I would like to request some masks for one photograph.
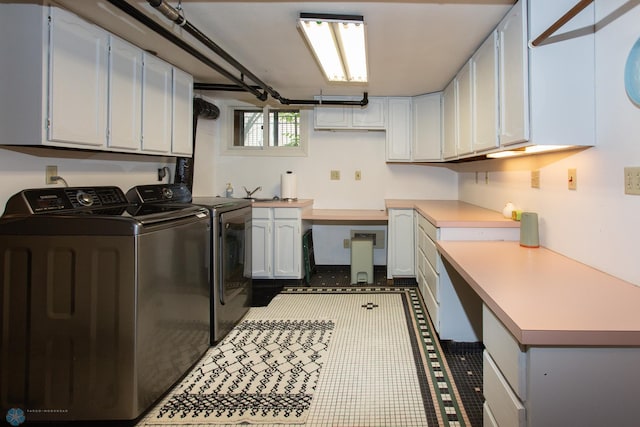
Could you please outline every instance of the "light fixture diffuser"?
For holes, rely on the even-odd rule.
[[[364,22],[362,16],[300,13],[299,25],[328,81],[347,82],[356,82],[363,83],[368,81]]]

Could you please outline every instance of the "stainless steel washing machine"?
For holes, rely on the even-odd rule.
[[[79,188],[51,188],[24,190],[11,197],[0,221],[0,295],[1,317],[0,402],[4,414],[8,408],[22,408],[28,421],[129,420],[137,418],[191,368],[210,346],[209,210],[191,205],[161,206],[131,205],[118,187],[83,187]]]

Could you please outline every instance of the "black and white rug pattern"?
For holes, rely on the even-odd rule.
[[[263,423],[304,423],[308,413],[335,325],[331,320],[246,320],[234,328],[222,342],[210,350],[191,373],[158,407],[155,419],[157,424],[172,423],[196,424]],[[147,424],[155,423],[153,419],[147,418]]]

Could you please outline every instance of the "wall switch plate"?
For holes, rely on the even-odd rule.
[[[571,169],[568,169],[568,189],[571,190],[577,190],[577,169],[573,168],[569,168]]]
[[[333,180],[340,180],[340,171],[338,170],[331,170],[330,175],[330,179]]]
[[[58,176],[58,173],[57,166],[53,165],[49,165],[51,166],[46,166],[45,173],[45,183],[48,184],[55,184],[57,183],[57,179],[53,178]]]
[[[343,239],[343,248],[347,249],[348,248],[350,247],[350,239]]]
[[[640,195],[640,167],[624,167],[624,176],[625,194],[634,195]]]
[[[361,177],[361,172],[360,170],[356,170],[355,173],[355,180],[357,181],[361,180],[362,176]]]
[[[540,171],[538,170],[535,170],[531,171],[531,188],[535,188],[539,189],[540,187]]]

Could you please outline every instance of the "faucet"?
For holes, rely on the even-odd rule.
[[[252,191],[247,190],[247,188],[243,186],[244,191],[245,189],[246,194],[246,198],[248,198],[252,197],[255,192],[262,190],[262,187],[260,186],[256,188]]]

